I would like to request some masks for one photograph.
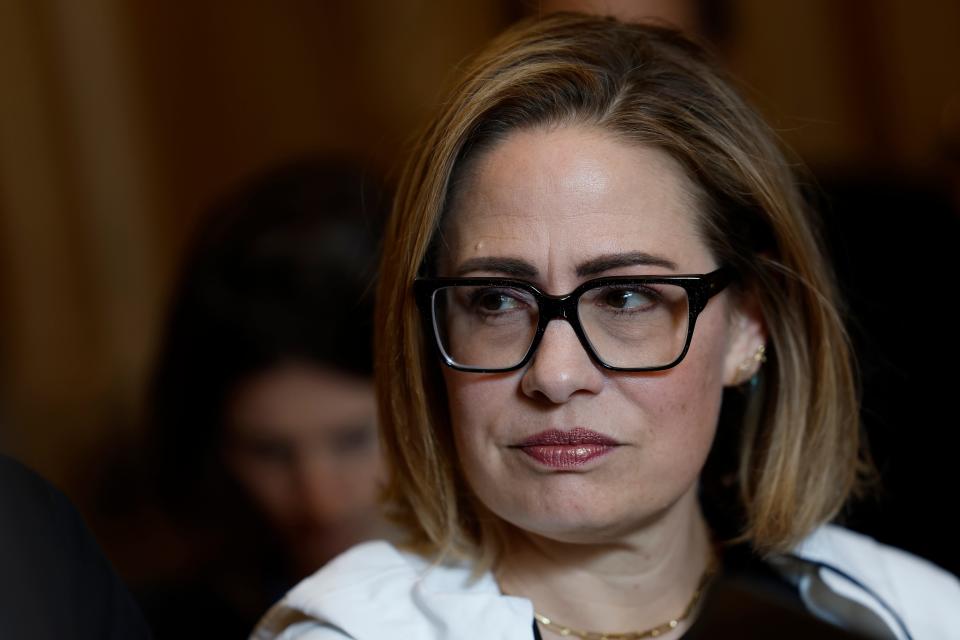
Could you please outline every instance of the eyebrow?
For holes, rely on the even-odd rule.
[[[460,276],[477,271],[500,273],[513,277],[522,278],[532,278],[537,276],[539,272],[532,264],[520,258],[502,257],[482,257],[468,259],[457,268],[456,275]]]
[[[594,276],[609,270],[617,268],[640,265],[647,266],[654,266],[676,271],[677,267],[676,263],[664,257],[641,251],[607,254],[595,257],[576,266],[576,276],[581,277]]]
[[[645,252],[638,251],[634,252],[620,253],[600,255],[576,266],[576,275],[581,278],[600,274],[611,269],[640,265],[660,267],[675,271],[677,267],[676,263],[666,258]],[[525,259],[511,257],[481,257],[468,259],[457,268],[456,275],[461,276],[477,271],[498,273],[517,278],[533,278],[539,275],[539,270]]]

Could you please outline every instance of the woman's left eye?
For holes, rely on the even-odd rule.
[[[619,310],[631,310],[647,306],[655,302],[654,298],[646,292],[637,289],[615,288],[607,291],[602,297],[602,302],[607,306]]]

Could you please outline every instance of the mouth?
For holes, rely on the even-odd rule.
[[[589,462],[609,453],[622,444],[608,436],[585,428],[578,427],[570,430],[551,429],[539,432],[510,447],[520,451],[544,466],[559,470],[573,470],[583,466]]]

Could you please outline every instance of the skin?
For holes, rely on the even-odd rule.
[[[307,575],[348,547],[378,533],[377,500],[384,475],[377,441],[373,387],[370,381],[307,365],[291,364],[263,372],[243,382],[234,393],[226,409],[227,429],[226,457],[229,468],[283,540],[299,574]]]
[[[592,362],[567,322],[551,321],[533,361],[520,371],[498,374],[465,373],[443,368],[459,461],[468,483],[485,507],[505,523],[508,545],[496,577],[505,592],[531,598],[537,611],[576,628],[610,632],[646,629],[680,614],[690,598],[710,556],[709,536],[696,497],[697,480],[713,441],[724,386],[742,382],[754,372],[746,363],[764,340],[762,321],[727,290],[712,299],[699,317],[690,350],[678,367],[655,373],[608,372]],[[528,263],[525,278],[552,294],[566,294],[588,278],[612,275],[701,274],[719,267],[699,233],[696,192],[675,160],[659,150],[624,142],[601,130],[579,125],[515,131],[472,162],[458,189],[444,231],[447,250],[440,263],[444,275],[518,277],[484,261],[506,257]],[[586,427],[615,439],[621,446],[574,471],[561,472],[541,465],[512,445],[547,428],[567,429]],[[651,258],[586,274],[583,266],[600,258],[620,258],[640,252]]]

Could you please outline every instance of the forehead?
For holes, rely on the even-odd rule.
[[[546,280],[551,280],[600,255],[643,252],[676,263],[678,271],[702,271],[711,266],[710,256],[697,228],[698,208],[693,186],[675,159],[655,148],[623,141],[599,129],[573,126],[515,131],[473,161],[458,184],[444,228],[444,252],[440,267],[449,274],[468,259],[496,256],[528,260]]]

